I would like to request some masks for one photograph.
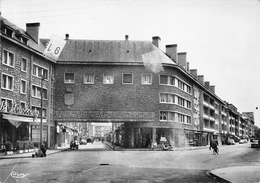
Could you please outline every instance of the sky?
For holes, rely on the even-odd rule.
[[[245,112],[254,112],[256,125],[260,128],[260,10],[260,0],[36,0],[0,0],[0,9],[2,16],[21,28],[26,29],[26,23],[40,22],[40,38],[50,38],[53,34],[65,39],[65,34],[69,34],[70,39],[107,40],[125,40],[125,35],[129,35],[129,40],[137,40],[152,41],[152,36],[159,36],[161,39],[160,47],[165,53],[165,45],[172,44],[178,44],[178,52],[187,52],[187,61],[190,65],[190,69],[198,69],[198,75],[204,75],[204,81],[209,81],[210,85],[214,85],[216,95],[223,100],[234,105],[240,113]]]

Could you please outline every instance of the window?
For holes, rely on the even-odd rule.
[[[142,74],[141,77],[141,83],[144,84],[152,84],[152,74]]]
[[[125,84],[133,84],[133,75],[131,74],[123,74],[123,79],[122,83]]]
[[[171,85],[173,85],[174,87],[175,83],[175,78],[172,76],[170,76],[160,75],[160,84]]]
[[[167,94],[162,94],[164,93],[160,94],[160,102],[162,103],[166,103],[167,101]]]
[[[187,105],[186,107],[190,109],[191,109],[191,102],[190,101],[186,101]]]
[[[168,76],[160,75],[160,84],[167,84],[168,82]]]
[[[21,80],[20,89],[20,93],[25,94],[26,92],[26,81],[25,80]]]
[[[1,99],[0,110],[6,112],[11,110],[12,106],[12,100],[10,99],[5,99],[3,98]]]
[[[163,103],[174,103],[175,102],[174,95],[172,94],[160,93],[160,102]]]
[[[21,71],[27,72],[27,59],[23,58],[22,57],[21,66]]]
[[[2,63],[9,66],[14,67],[14,54],[6,50],[3,51]]]
[[[174,121],[175,119],[175,113],[174,112],[164,111],[160,111],[160,121]]]
[[[75,83],[75,78],[74,73],[65,73],[64,83]]]
[[[85,73],[84,76],[84,84],[94,84],[94,79],[95,75],[93,74],[89,74]]]
[[[185,104],[185,100],[182,98],[178,97],[178,105],[183,106],[184,108]]]
[[[25,109],[26,107],[26,103],[24,102],[20,102],[20,107],[21,109]]]
[[[2,79],[1,88],[9,90],[13,90],[13,76],[9,76],[9,75],[2,74]]]
[[[33,84],[32,89],[32,96],[37,98],[41,98],[41,88],[37,86],[34,86]],[[47,99],[47,89],[44,89],[43,87],[42,92],[43,90],[42,97],[43,99]]]
[[[104,74],[103,79],[103,84],[113,84],[114,82],[114,75],[112,74]]]
[[[181,114],[178,114],[178,122],[185,122],[185,115]]]
[[[33,75],[41,78],[44,77],[44,79],[48,79],[48,70],[42,67],[35,64],[33,64]]]
[[[39,116],[37,117],[41,117],[41,108],[39,107],[32,106],[32,111],[38,111]],[[47,110],[43,108],[42,111],[42,117],[46,117],[47,115]]]

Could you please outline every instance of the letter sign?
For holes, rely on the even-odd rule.
[[[44,56],[45,54],[46,56],[51,58],[55,60],[57,60],[60,54],[66,43],[66,41],[59,37],[55,35],[52,35],[50,40],[44,52]]]

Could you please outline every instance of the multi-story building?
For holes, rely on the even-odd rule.
[[[166,53],[160,49],[160,36],[153,37],[151,41],[131,41],[127,35],[124,40],[113,41],[109,40],[72,40],[66,34],[66,44],[57,61],[45,57],[43,53],[49,40],[45,39],[39,39],[39,23],[27,24],[27,31],[22,30],[1,17],[1,65],[0,69],[1,79],[0,97],[1,101],[1,144],[10,141],[14,143],[21,139],[39,141],[40,127],[40,121],[43,121],[43,139],[48,140],[48,146],[67,144],[75,136],[82,132],[82,123],[112,123],[112,131],[109,135],[111,140],[126,147],[144,147],[153,141],[159,144],[167,142],[176,147],[191,145],[208,145],[211,139],[215,139],[222,143],[227,143],[227,138],[253,135],[254,118],[244,115],[241,119],[236,107],[220,99],[215,93],[215,86],[204,80],[204,75],[198,75],[197,69],[190,69],[186,57],[186,52],[178,53],[176,44],[166,45]],[[88,136],[95,137],[97,132],[94,125],[88,124]],[[99,133],[101,137],[106,134]]]
[[[225,110],[225,102],[220,99],[215,93],[215,86],[211,86],[209,82],[204,82],[203,76],[197,76],[197,70],[189,70],[189,65],[186,61],[186,53],[177,53],[177,45],[167,45],[165,54],[159,47],[160,37],[153,37],[153,42],[145,41],[130,41],[127,35],[125,40],[119,41],[77,40],[68,39],[63,51],[57,61],[56,68],[56,84],[57,92],[55,99],[56,103],[55,110],[55,120],[59,122],[102,122],[123,123],[124,135],[124,145],[134,147],[142,147],[153,141],[160,143],[164,141],[168,141],[177,147],[187,145],[207,145],[212,137],[221,141],[220,129],[227,133],[226,115]]]
[[[44,46],[39,38],[39,33],[40,23],[34,23],[26,24],[26,31],[16,26],[0,15],[1,34],[0,32],[0,56],[1,60],[0,67],[0,117],[0,144],[11,143],[15,147],[18,141],[40,142],[40,138],[41,120],[43,125],[42,141],[48,142],[48,146],[54,146],[55,128],[53,117],[53,77],[54,61],[43,56]],[[0,149],[4,148],[2,145]]]

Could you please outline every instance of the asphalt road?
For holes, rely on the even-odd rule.
[[[231,146],[220,146],[220,155],[214,155],[207,149],[184,151],[109,151],[101,141],[93,144],[81,145],[79,150],[70,150],[50,155],[45,158],[36,158],[8,159],[0,160],[0,183],[19,182],[92,182],[179,182],[224,182],[207,174],[208,170],[222,167],[249,164],[247,165],[259,164],[260,150],[250,148],[250,144],[238,144]]]

